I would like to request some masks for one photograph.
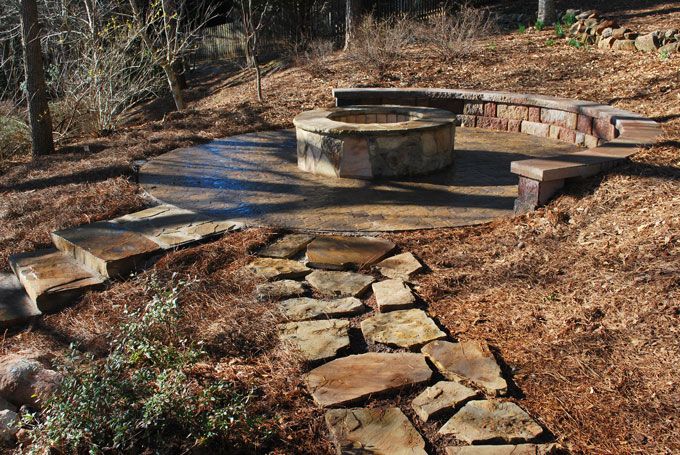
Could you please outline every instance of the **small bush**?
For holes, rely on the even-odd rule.
[[[566,35],[565,30],[562,24],[558,23],[556,23],[555,26],[555,35],[559,38],[564,38]]]
[[[463,4],[458,10],[429,18],[418,28],[419,41],[431,47],[442,59],[449,60],[456,57],[468,55],[480,46],[480,39],[495,33],[495,25],[487,11]]]
[[[520,24],[518,28],[518,32],[519,34],[523,34],[525,33],[527,28],[524,24]]]
[[[553,39],[547,39],[545,43],[547,47],[553,47],[556,43],[557,42]]]
[[[27,122],[12,109],[0,107],[0,161],[6,160],[14,156],[30,152],[31,145],[30,130]]]
[[[570,27],[572,25],[576,22],[576,15],[572,13],[568,14],[566,14],[562,19],[562,23],[565,25]]]
[[[409,32],[410,30],[405,19],[391,20],[377,20],[369,13],[356,28],[354,39],[348,51],[348,57],[360,66],[374,71],[380,76],[384,75],[395,61],[399,60],[410,40]]]
[[[112,345],[112,352],[104,360],[97,360],[74,349],[62,369],[64,380],[58,392],[48,400],[41,416],[28,416],[27,423],[32,426],[32,451],[49,453],[51,449],[61,453],[142,452],[144,448],[151,448],[156,452],[177,453],[218,443],[231,448],[243,430],[249,430],[255,423],[245,412],[252,394],[237,391],[232,384],[221,381],[206,382],[191,374],[191,370],[205,354],[198,345],[193,345],[176,331],[181,314],[178,299],[180,292],[189,284],[181,281],[168,289],[152,281],[153,298],[144,309],[129,313]]]
[[[328,72],[327,63],[330,56],[334,52],[335,48],[334,42],[331,40],[318,39],[313,41],[308,45],[306,50],[298,56],[298,60],[297,64],[303,68],[314,77],[320,77],[324,75]]]
[[[537,20],[534,26],[537,31],[541,31],[544,29],[545,25],[545,23],[541,20]]]
[[[570,38],[567,43],[568,45],[576,48],[579,49],[583,47],[583,43],[582,43],[578,40],[574,38]]]

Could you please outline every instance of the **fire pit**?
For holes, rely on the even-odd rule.
[[[294,120],[297,138],[297,159],[299,169],[324,176],[368,179],[380,177],[406,177],[427,174],[443,169],[453,163],[453,149],[455,133],[455,115],[448,111],[433,108],[383,105],[379,106],[352,106],[340,108],[314,110],[301,113]]]

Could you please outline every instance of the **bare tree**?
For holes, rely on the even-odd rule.
[[[346,0],[345,30],[345,41],[344,50],[348,50],[354,40],[356,28],[360,21],[360,19],[362,4],[361,0]]]
[[[198,37],[198,33],[211,17],[213,9],[203,3],[193,10],[197,12],[198,19],[190,20],[187,16],[187,0],[153,0],[145,7],[140,4],[138,0],[128,0],[132,9],[134,22],[144,45],[153,56],[153,58],[165,73],[177,110],[183,110],[186,106],[182,89],[182,82],[178,69],[182,67],[182,61]]]
[[[269,0],[253,4],[253,0],[239,0],[239,10],[241,17],[246,43],[247,59],[254,69],[256,82],[256,89],[258,101],[263,102],[262,85],[262,78],[259,59],[259,42],[260,34],[271,16],[272,6]]]
[[[40,25],[36,0],[21,0],[20,9],[22,40],[27,93],[28,97],[28,109],[31,132],[32,154],[36,156],[53,153],[54,148],[51,113],[49,109],[45,79],[42,53],[40,41]]]
[[[542,22],[546,25],[554,24],[557,18],[556,11],[556,7],[555,0],[539,0],[538,20]]]

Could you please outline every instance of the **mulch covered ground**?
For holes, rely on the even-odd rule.
[[[251,81],[226,83],[220,66],[205,68],[193,76],[189,111],[134,122],[108,138],[85,139],[52,157],[3,165],[0,181],[0,268],[7,270],[7,255],[48,245],[51,230],[113,217],[148,205],[131,178],[129,162],[218,137],[252,131],[290,127],[293,116],[303,110],[332,104],[331,88],[344,86],[453,87],[529,92],[598,101],[644,114],[662,123],[666,135],[658,145],[639,152],[631,162],[604,175],[573,184],[548,207],[526,216],[477,227],[390,234],[403,251],[412,251],[429,266],[416,290],[454,338],[484,338],[492,345],[515,382],[515,397],[575,454],[680,453],[679,403],[680,241],[680,55],[662,61],[658,55],[572,48],[561,41],[550,47],[551,31],[503,34],[488,38],[470,57],[443,62],[424,49],[409,49],[382,79],[355,66],[340,53],[331,57],[321,75],[296,66],[270,73],[264,80],[265,103],[257,104]],[[274,437],[264,443],[257,433],[243,445],[243,452],[330,453],[320,410],[316,410],[299,380],[303,368],[277,347],[269,306],[251,301],[252,283],[243,283],[236,273],[252,252],[275,233],[265,230],[251,230],[168,255],[153,270],[94,295],[25,331],[6,334],[1,349],[10,352],[32,347],[60,352],[73,340],[96,353],[105,353],[107,336],[121,317],[123,306],[141,306],[147,298],[143,284],[150,274],[186,273],[201,279],[201,286],[185,299],[187,335],[205,341],[213,359],[200,374],[225,377],[256,388],[260,397],[250,411],[263,414]],[[680,10],[675,2],[617,2],[608,5],[625,25],[644,31],[680,25]],[[438,442],[435,425],[420,428],[430,442]],[[390,400],[408,410],[409,391]]]

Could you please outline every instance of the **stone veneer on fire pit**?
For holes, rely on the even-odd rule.
[[[456,117],[450,111],[425,107],[384,106],[349,106],[341,108],[313,110],[301,113],[293,120],[296,127],[298,168],[304,171],[326,176],[368,179],[379,177],[404,177],[427,174],[444,168],[452,164]]]

